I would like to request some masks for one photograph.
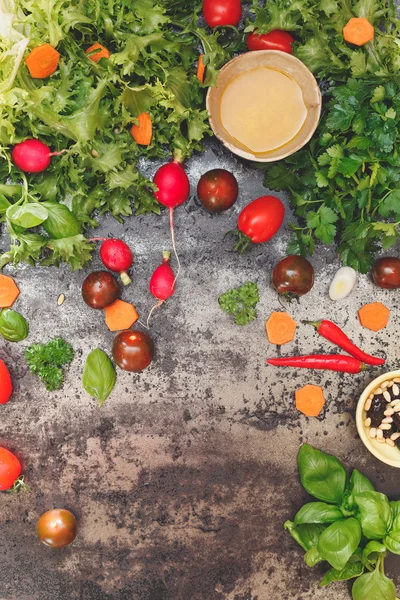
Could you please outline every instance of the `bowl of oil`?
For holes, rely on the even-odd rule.
[[[289,54],[280,51],[266,50],[245,53],[233,59],[222,68],[218,76],[216,86],[209,89],[207,96],[207,108],[209,115],[210,124],[217,138],[232,152],[246,159],[261,162],[275,162],[296,152],[310,140],[316,129],[320,118],[322,101],[320,89],[314,76],[300,60]]]

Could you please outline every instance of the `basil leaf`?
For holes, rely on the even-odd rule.
[[[24,205],[13,205],[8,208],[6,214],[8,219],[14,224],[23,228],[31,228],[39,225],[48,218],[48,210],[39,203],[29,203]]]
[[[356,495],[365,491],[375,491],[375,489],[371,482],[360,472],[355,468],[351,476],[349,486],[349,490],[347,494],[347,498],[344,504],[344,509],[353,511],[356,507],[355,498]]]
[[[394,554],[400,555],[400,530],[394,530],[387,536],[383,540],[386,547],[387,548]]]
[[[312,568],[313,567],[324,559],[321,556],[317,546],[313,546],[310,550],[308,550],[304,557],[304,559],[308,567]]]
[[[400,517],[400,501],[391,501],[390,504],[393,520],[394,521],[399,515]]]
[[[337,458],[320,451],[305,443],[301,448],[298,457],[298,463],[301,482],[306,491],[313,496],[322,501],[339,505],[341,504],[346,485],[347,474],[342,464]]]
[[[318,543],[318,548],[323,559],[328,561],[332,567],[340,571],[345,567],[350,558],[356,550],[361,540],[361,528],[359,522],[354,518],[350,518],[345,520],[336,522],[330,525],[322,534]]]
[[[296,525],[304,523],[331,523],[343,518],[343,514],[339,508],[322,502],[310,502],[312,503],[305,504],[298,512],[295,517],[294,521]]]
[[[388,578],[377,568],[375,571],[361,575],[354,584],[352,590],[352,594],[353,600],[396,600],[396,588],[393,582]]]
[[[362,560],[364,565],[370,565],[371,563],[375,564],[378,559],[382,556],[386,556],[386,547],[382,543],[375,541],[370,541],[363,550],[362,555]]]
[[[11,309],[5,309],[0,312],[0,335],[8,341],[17,342],[24,340],[28,336],[29,328],[27,321],[21,314]]]
[[[78,221],[66,205],[55,202],[43,202],[42,205],[47,209],[48,213],[47,219],[43,223],[42,225],[45,230],[52,239],[59,239],[72,237],[81,234],[81,227]]]
[[[95,349],[87,357],[82,376],[82,384],[84,388],[88,393],[99,401],[99,406],[101,406],[108,397],[114,387],[116,379],[116,373],[113,365],[106,353],[99,349]]]
[[[365,566],[360,562],[350,562],[341,570],[331,569],[326,572],[320,584],[322,587],[326,587],[331,583],[337,581],[344,581],[360,576],[364,572]]]
[[[326,526],[319,524],[303,524],[296,526],[292,521],[287,521],[284,525],[284,529],[288,530],[291,535],[295,540],[306,552],[318,544],[319,539],[322,533],[326,528]]]
[[[382,493],[371,491],[366,491],[356,496],[355,500],[359,508],[360,514],[360,519],[363,533],[367,538],[381,540],[390,530],[392,522],[392,517],[390,505],[387,497]]]

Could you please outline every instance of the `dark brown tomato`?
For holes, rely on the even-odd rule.
[[[154,355],[154,345],[152,340],[147,333],[134,330],[127,330],[119,333],[115,338],[112,351],[115,362],[122,370],[133,372],[139,372],[145,369],[152,362]]]
[[[53,548],[60,548],[69,545],[75,539],[77,532],[77,522],[75,516],[69,511],[65,509],[52,509],[43,514],[40,518],[37,525],[37,530],[39,537],[44,544]]]
[[[82,296],[87,305],[94,309],[103,309],[110,305],[118,298],[120,290],[118,283],[112,274],[106,271],[98,271],[90,274],[84,281],[82,285]]]
[[[312,289],[314,282],[314,270],[310,262],[304,257],[296,255],[289,255],[278,263],[275,267],[272,274],[272,282],[274,287],[278,293],[289,298],[297,298],[307,293]]]
[[[400,259],[395,257],[385,257],[379,259],[376,261],[372,270],[372,276],[375,283],[380,287],[386,289],[395,289],[400,288]]]
[[[232,173],[224,169],[213,169],[202,175],[197,186],[197,192],[199,200],[206,209],[213,213],[222,212],[231,208],[237,199],[238,195],[238,184],[236,179]]]

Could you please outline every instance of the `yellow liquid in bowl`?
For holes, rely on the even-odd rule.
[[[285,73],[276,69],[265,67],[257,67],[234,78],[227,86],[222,96],[220,104],[220,117],[222,125],[226,130],[239,144],[255,154],[263,153],[274,150],[290,142],[299,132],[307,118],[307,109],[305,105],[301,88],[298,83]]]

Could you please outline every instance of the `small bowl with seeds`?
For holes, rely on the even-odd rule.
[[[372,381],[363,392],[358,403],[356,415],[356,421],[358,432],[365,446],[378,459],[391,466],[400,468],[400,370],[384,374]]]

